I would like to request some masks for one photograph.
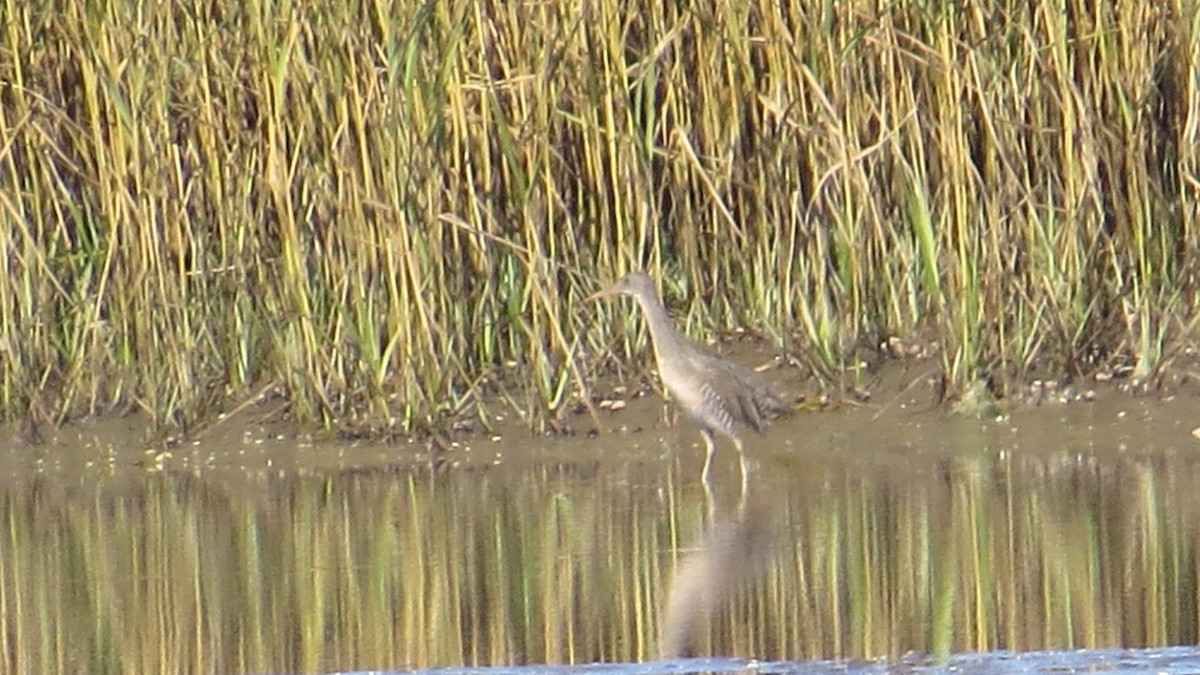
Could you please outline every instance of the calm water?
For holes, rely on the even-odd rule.
[[[720,454],[716,494],[708,496],[697,481],[702,458],[687,430],[652,431],[587,440],[480,446],[453,456],[436,472],[409,447],[389,448],[391,467],[207,466],[179,454],[159,472],[150,466],[14,471],[0,485],[0,660],[5,672],[315,672],[498,665],[641,662],[600,672],[730,671],[745,661],[658,661],[660,654],[757,659],[759,672],[1052,672],[1063,668],[1197,672],[1197,650],[1139,648],[1196,644],[1200,622],[1200,451],[1147,439],[1142,447],[1127,446],[1143,432],[1079,425],[1068,443],[1038,427],[949,422],[902,432],[888,426],[873,446],[853,434],[863,423],[811,416],[774,432],[779,444],[759,452],[750,495],[738,500],[736,458]]]
[[[1149,672],[1176,675],[1200,673],[1200,651],[1190,647],[1148,649],[1107,649],[1010,653],[958,654],[945,659],[933,659],[912,655],[889,662],[840,661],[762,662],[723,658],[699,658],[631,664],[592,664],[576,667],[575,671],[584,675],[660,675],[684,673],[757,673],[763,675],[813,675],[829,673],[847,673],[853,675],[882,675],[890,673],[903,673],[907,675],[937,675],[955,673],[962,675],[1008,675],[1024,673],[1052,673],[1103,672],[1112,675],[1139,675]],[[427,671],[433,675],[458,675],[468,673],[487,675],[543,675],[562,671],[558,666],[522,666],[520,667],[450,668]]]

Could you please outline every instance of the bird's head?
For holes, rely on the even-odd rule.
[[[633,272],[623,277],[612,286],[588,297],[585,301],[592,301],[615,295],[624,295],[636,297],[648,297],[656,294],[655,287],[652,279],[643,272]]]

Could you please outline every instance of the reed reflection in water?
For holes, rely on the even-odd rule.
[[[748,580],[685,626],[689,652],[778,660],[896,656],[912,650],[934,653],[983,650],[1188,644],[1197,642],[1200,509],[1197,462],[1181,455],[1147,459],[1066,456],[1000,459],[993,455],[944,460],[913,469],[830,463],[761,469],[750,493],[751,536],[721,539],[713,525],[693,467],[581,464],[462,469],[432,475],[426,469],[260,475],[233,481],[206,474],[152,474],[130,483],[97,477],[73,485],[42,477],[0,486],[0,657],[7,672],[317,671],[471,664],[633,661],[657,658],[669,587],[701,542],[734,541],[725,565],[751,564]],[[734,516],[718,508],[717,526]],[[743,557],[736,542],[752,542]]]

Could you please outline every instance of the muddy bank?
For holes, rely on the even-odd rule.
[[[493,413],[490,430],[473,423],[435,439],[414,437],[390,441],[344,439],[338,432],[303,428],[286,420],[272,404],[250,405],[185,439],[147,440],[146,421],[138,415],[76,422],[62,428],[41,429],[41,443],[32,443],[10,426],[0,437],[0,479],[11,480],[30,475],[55,476],[69,482],[102,475],[116,482],[159,471],[197,472],[234,479],[292,472],[384,468],[425,472],[530,465],[573,465],[577,471],[600,465],[624,466],[629,471],[654,473],[676,459],[699,470],[704,458],[700,436],[647,378],[627,386],[604,380],[592,387],[597,418],[578,405],[554,434],[535,435],[511,413]],[[840,385],[838,396],[825,394],[812,381],[795,381],[795,369],[771,367],[769,358],[751,349],[734,356],[747,365],[768,365],[764,376],[796,402],[794,414],[775,420],[767,435],[746,437],[748,453],[759,467],[784,466],[813,459],[877,466],[916,465],[962,453],[1109,453],[1141,455],[1200,451],[1200,398],[1190,377],[1176,377],[1171,386],[1149,395],[1123,381],[1102,380],[1075,384],[1035,382],[982,417],[961,414],[940,400],[931,364],[918,361],[891,363],[868,378]],[[720,441],[716,467],[722,474],[736,471],[736,456],[726,441]]]

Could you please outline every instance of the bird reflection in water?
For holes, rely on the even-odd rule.
[[[730,607],[731,601],[739,590],[749,588],[766,574],[778,534],[767,508],[752,506],[744,494],[736,510],[726,516],[713,518],[698,547],[686,555],[680,564],[669,587],[664,610],[659,646],[661,658],[672,659],[695,656],[702,636],[710,630],[714,620]]]

